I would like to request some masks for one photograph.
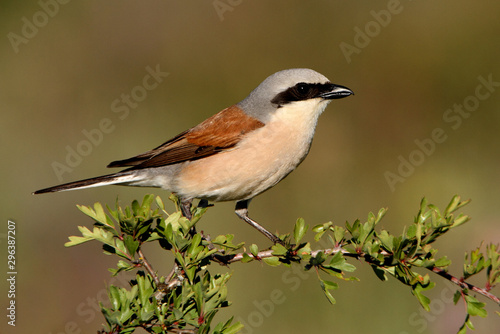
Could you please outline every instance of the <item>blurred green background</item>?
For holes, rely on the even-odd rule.
[[[17,223],[17,327],[8,327],[9,333],[46,333],[94,333],[103,323],[96,301],[106,299],[104,288],[111,278],[106,269],[116,263],[114,258],[104,256],[96,243],[68,249],[63,246],[68,236],[77,234],[77,226],[93,224],[74,205],[98,202],[113,205],[117,197],[123,206],[152,192],[166,199],[169,194],[158,189],[114,187],[32,196],[31,191],[61,183],[53,168],[55,161],[69,168],[59,176],[65,182],[105,174],[107,162],[142,153],[243,98],[267,76],[285,68],[308,67],[355,91],[355,96],[332,102],[320,119],[311,152],[303,164],[284,181],[252,202],[250,215],[272,231],[290,232],[297,217],[303,217],[311,226],[331,220],[339,224],[361,218],[383,206],[390,209],[381,227],[399,234],[412,220],[423,196],[443,208],[455,193],[474,200],[463,210],[474,219],[437,244],[441,255],[447,254],[454,262],[451,270],[459,276],[464,252],[484,242],[500,242],[498,211],[500,195],[499,162],[500,86],[479,87],[481,79],[500,82],[500,3],[493,1],[367,1],[363,3],[342,1],[125,1],[1,1],[0,98],[1,122],[2,234],[9,218]],[[341,282],[336,305],[330,307],[313,274],[253,263],[233,266],[228,297],[234,305],[221,314],[220,321],[232,315],[248,325],[242,333],[455,333],[464,315],[463,305],[455,306],[450,300],[454,288],[435,276],[438,286],[429,294],[434,300],[431,313],[424,313],[408,289],[393,280],[382,284],[367,266],[355,263],[360,282]],[[269,242],[233,214],[233,203],[221,203],[210,209],[199,227],[209,234],[235,233],[237,240],[267,248]],[[478,333],[498,333],[500,321],[491,305],[489,319],[473,319]],[[173,261],[153,248],[145,250],[156,269],[166,275]],[[148,67],[169,73],[153,90],[141,89]],[[85,146],[86,134],[99,127],[106,118],[108,132],[94,138],[94,144]],[[86,153],[70,167],[65,163],[69,149]],[[386,179],[387,172],[398,174],[398,167],[404,176],[391,186]],[[433,130],[441,128],[445,139],[430,145]],[[263,308],[276,292],[284,296],[270,308]],[[413,170],[402,170],[402,161],[413,161]],[[6,313],[6,292],[2,292],[0,307]],[[6,251],[5,233],[1,235],[1,255]],[[128,108],[121,98],[134,92]],[[464,114],[455,113],[453,107],[465,104]],[[7,328],[3,313],[0,328]],[[415,141],[427,143],[425,151]]]

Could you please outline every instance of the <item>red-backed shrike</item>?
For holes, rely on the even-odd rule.
[[[324,76],[310,69],[289,69],[275,73],[267,78],[242,101],[221,111],[194,127],[179,134],[155,149],[128,159],[111,162],[107,167],[130,167],[122,171],[116,173],[60,185],[36,191],[34,194],[53,192],[115,184],[120,185],[158,187],[171,191],[180,198],[184,214],[189,217],[191,203],[194,198],[211,201],[237,201],[235,211],[239,217],[265,235],[274,242],[279,242],[278,238],[248,216],[248,205],[251,199],[275,185],[289,174],[304,160],[310,149],[318,118],[331,100],[346,97],[354,93],[349,89],[332,83]]]

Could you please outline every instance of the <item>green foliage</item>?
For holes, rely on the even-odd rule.
[[[464,300],[466,307],[466,318],[458,333],[474,328],[470,318],[474,316],[486,317],[485,304],[476,299],[475,292],[500,303],[499,299],[488,292],[500,282],[500,254],[498,245],[487,245],[484,253],[480,247],[466,254],[462,279],[447,273],[450,262],[445,256],[439,257],[433,243],[449,231],[469,221],[469,217],[455,212],[468,203],[455,196],[443,212],[423,199],[413,222],[398,236],[377,227],[388,209],[382,209],[376,214],[370,213],[364,224],[359,220],[339,226],[329,222],[312,227],[315,242],[321,244],[321,249],[312,251],[311,243],[304,241],[309,227],[302,218],[297,219],[292,233],[279,236],[284,244],[275,244],[270,249],[262,250],[253,243],[246,252],[243,243],[233,244],[234,235],[221,235],[214,238],[195,233],[194,227],[206,211],[206,207],[193,207],[191,221],[182,216],[178,206],[176,212],[168,213],[161,199],[148,194],[141,203],[133,201],[131,207],[110,209],[106,210],[97,202],[94,207],[78,206],[80,210],[95,221],[93,229],[79,227],[82,236],[72,236],[65,246],[72,246],[95,240],[103,244],[104,253],[119,256],[117,267],[109,269],[114,276],[123,271],[137,271],[128,288],[108,286],[110,307],[100,305],[107,324],[106,333],[131,333],[138,327],[150,333],[237,333],[243,326],[239,323],[233,323],[232,318],[212,326],[212,321],[219,310],[230,305],[227,299],[227,283],[232,274],[211,274],[207,268],[214,262],[227,266],[235,262],[261,261],[271,266],[283,266],[301,265],[306,270],[315,270],[324,295],[332,305],[336,302],[332,292],[339,288],[339,283],[332,280],[357,281],[357,277],[349,276],[357,268],[347,260],[362,261],[369,264],[378,278],[384,281],[391,277],[408,286],[423,308],[429,312],[430,299],[424,294],[436,285],[427,273],[423,275],[418,271],[427,270],[447,279],[459,286],[454,301]],[[166,277],[154,271],[142,252],[142,245],[152,242],[171,253],[174,260],[173,268]],[[482,272],[486,274],[485,288],[478,288],[465,281]],[[172,201],[177,205],[177,198],[171,197]]]
[[[175,260],[174,268],[168,277],[159,276],[154,272],[138,271],[135,279],[130,282],[130,289],[112,286],[107,287],[111,307],[100,306],[107,324],[107,333],[132,333],[135,329],[140,327],[151,333],[165,333],[183,330],[187,333],[235,333],[243,326],[230,319],[211,328],[213,318],[219,309],[228,306],[226,284],[231,274],[221,274],[211,275],[207,268],[212,256],[218,249],[212,248],[215,244],[229,253],[236,251],[243,245],[232,245],[232,236],[219,236],[211,245],[198,234],[191,234],[191,229],[206,209],[197,208],[193,209],[193,220],[189,221],[177,212],[168,215],[160,198],[156,198],[157,209],[151,210],[155,197],[148,194],[140,205],[136,200],[124,210],[117,205],[115,210],[108,208],[107,215],[100,204],[96,203],[93,208],[82,206],[77,207],[96,222],[92,231],[84,227],[79,227],[82,237],[71,237],[66,246],[73,246],[92,240],[101,241],[105,254],[114,254],[120,257],[117,267],[109,270],[115,275],[122,271],[128,271],[144,267],[149,268],[140,248],[146,242],[158,242],[162,248],[173,253]]]

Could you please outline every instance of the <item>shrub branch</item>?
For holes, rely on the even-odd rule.
[[[353,259],[369,264],[378,279],[385,281],[391,276],[408,287],[424,309],[429,311],[430,299],[423,294],[436,285],[428,274],[420,275],[419,268],[425,269],[457,285],[454,302],[465,301],[467,314],[457,333],[464,334],[468,328],[473,329],[471,316],[487,316],[485,304],[477,300],[471,293],[480,295],[500,305],[500,299],[490,291],[500,282],[500,245],[489,244],[466,253],[462,276],[458,277],[447,272],[451,262],[445,257],[438,257],[433,243],[451,230],[468,222],[470,217],[455,213],[469,202],[455,195],[443,212],[423,198],[418,212],[413,221],[399,236],[377,228],[387,210],[382,208],[377,214],[369,213],[366,222],[356,221],[339,226],[329,222],[312,227],[314,243],[320,245],[319,249],[311,250],[311,242],[302,241],[310,228],[303,219],[298,219],[291,234],[279,235],[280,242],[264,250],[255,245],[235,244],[233,235],[221,235],[214,238],[196,233],[194,228],[209,206],[203,202],[196,207],[181,206],[175,197],[170,198],[176,205],[176,211],[168,214],[161,199],[148,194],[141,203],[133,201],[131,207],[104,210],[101,204],[96,203],[93,208],[79,205],[79,209],[95,221],[93,230],[80,226],[81,236],[72,236],[65,246],[73,246],[92,240],[102,243],[104,252],[120,257],[117,266],[109,270],[114,276],[123,271],[137,271],[128,288],[108,286],[110,307],[100,306],[108,327],[102,333],[131,333],[138,327],[150,333],[197,333],[234,334],[244,326],[231,318],[212,326],[212,320],[220,309],[230,306],[227,296],[227,282],[233,274],[211,274],[208,265],[213,262],[228,266],[236,262],[244,263],[259,261],[272,266],[284,266],[301,265],[305,271],[313,269],[317,274],[321,289],[330,303],[336,302],[331,292],[339,287],[337,281],[358,280],[350,274],[357,268],[347,260]],[[174,265],[166,277],[155,271],[142,250],[143,244],[155,242],[164,250],[170,252],[174,259]],[[469,283],[467,279],[480,273],[485,274],[484,288]],[[183,216],[187,209],[191,220]],[[156,201],[156,209],[151,208]]]

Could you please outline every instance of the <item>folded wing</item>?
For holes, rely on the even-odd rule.
[[[245,114],[239,107],[234,105],[223,110],[196,126],[188,130],[183,132],[152,150],[128,159],[111,162],[107,167],[133,167],[129,169],[138,169],[154,167],[159,167],[203,158],[234,148],[244,135],[265,125],[258,120]]]

